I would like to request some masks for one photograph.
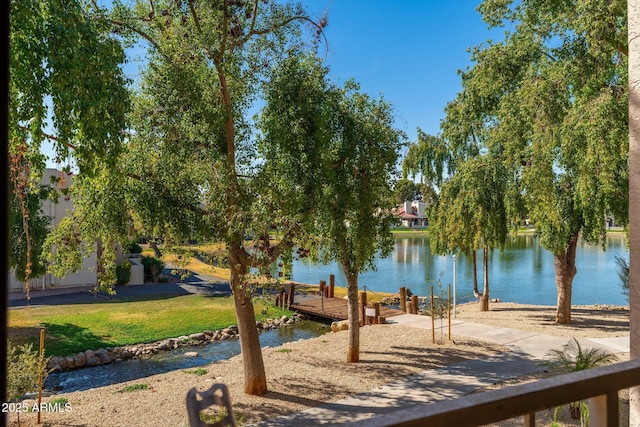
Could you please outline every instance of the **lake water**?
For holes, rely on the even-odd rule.
[[[552,254],[539,246],[536,238],[528,233],[509,238],[503,251],[496,250],[490,255],[489,264],[490,297],[505,301],[529,304],[556,305],[557,296],[553,258]],[[453,257],[432,255],[428,237],[396,237],[396,248],[389,257],[376,259],[377,270],[362,273],[359,280],[359,288],[366,287],[368,291],[388,292],[393,293],[404,285],[417,295],[429,295],[431,286],[435,286],[433,291],[438,294],[438,282],[445,289],[451,283],[453,293]],[[610,233],[606,239],[606,251],[599,245],[588,245],[581,241],[578,244],[576,260],[577,272],[573,282],[572,304],[577,305],[603,304],[610,305],[628,305],[627,297],[622,292],[616,268],[615,256],[619,255],[628,260],[627,240],[624,233]],[[336,285],[346,287],[346,281],[337,263],[316,266],[296,260],[293,266],[292,280],[305,283],[317,283],[321,280],[328,280],[330,273],[336,276]],[[458,254],[456,262],[456,299],[458,303],[474,300],[472,262],[463,254]],[[477,255],[479,288],[482,292],[482,250]]]

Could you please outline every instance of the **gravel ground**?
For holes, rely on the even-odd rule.
[[[502,347],[475,340],[469,337],[454,337],[455,343],[431,344],[431,332],[404,326],[378,325],[361,328],[360,340],[361,360],[357,365],[345,363],[348,332],[328,333],[320,337],[263,350],[269,390],[266,395],[260,397],[244,395],[241,356],[206,366],[206,374],[198,375],[181,370],[124,383],[78,392],[56,395],[44,400],[49,402],[56,398],[67,399],[69,411],[41,413],[44,424],[52,426],[187,426],[184,397],[190,388],[207,389],[216,382],[223,382],[229,387],[234,410],[242,425],[299,411],[368,390],[418,372],[467,359],[480,357],[506,350]],[[459,319],[537,331],[546,334],[570,337],[610,337],[628,334],[628,307],[576,307],[573,312],[574,325],[568,326],[553,325],[554,308],[494,302],[489,313],[479,313],[475,304],[458,306],[456,315]],[[32,414],[21,414],[22,425],[35,425],[36,415]],[[561,425],[580,425],[566,415],[560,414]],[[145,389],[127,392],[122,389],[137,384],[147,385]],[[552,411],[547,411],[538,418],[550,422],[553,415]],[[623,419],[629,408],[624,400],[620,411]],[[15,413],[10,415],[11,425],[17,425]],[[540,376],[521,378],[519,381],[531,381]],[[519,425],[510,420],[499,426]]]

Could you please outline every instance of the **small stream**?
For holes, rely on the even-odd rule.
[[[143,357],[138,359],[116,362],[109,364],[50,374],[45,381],[45,388],[59,392],[80,391],[137,379],[180,369],[186,369],[204,365],[230,358],[241,353],[239,339],[229,339],[195,347],[186,347]],[[316,337],[330,331],[330,327],[322,323],[307,320],[288,326],[261,332],[259,338],[262,347],[275,347],[288,342],[303,340]],[[194,351],[198,352],[198,357],[185,357],[184,352]]]

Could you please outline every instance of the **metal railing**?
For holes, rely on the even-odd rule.
[[[619,408],[618,391],[640,385],[640,358],[629,361],[548,378],[533,382],[491,391],[472,394],[459,398],[396,411],[353,423],[350,425],[371,427],[448,426],[480,426],[522,416],[524,416],[524,426],[535,426],[535,412],[560,406],[569,403],[588,399],[590,426],[619,426]]]

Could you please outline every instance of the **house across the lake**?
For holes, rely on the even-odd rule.
[[[400,225],[409,228],[424,227],[428,227],[428,221],[426,215],[426,211],[428,204],[422,201],[415,200],[413,201],[406,201],[399,206],[396,210],[395,213],[399,220]]]

